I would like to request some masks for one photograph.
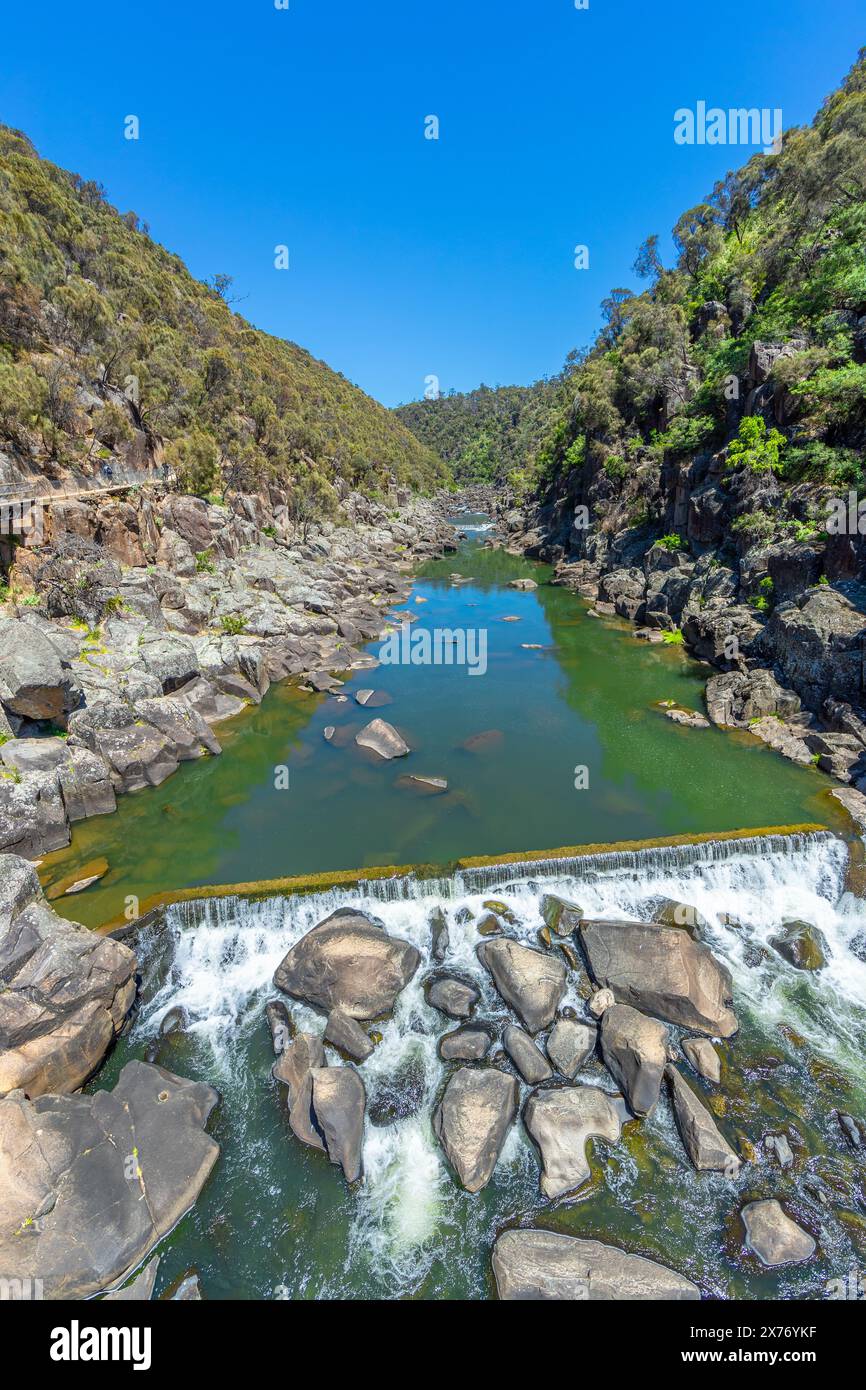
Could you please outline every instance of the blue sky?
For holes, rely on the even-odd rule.
[[[636,248],[649,232],[667,235],[677,216],[711,190],[714,180],[749,157],[750,149],[675,145],[673,112],[697,104],[782,108],[785,126],[806,122],[851,65],[866,38],[862,0],[727,0],[722,6],[690,0],[592,0],[583,12],[570,0],[293,0],[284,11],[271,0],[123,0],[88,0],[84,7],[51,1],[5,9],[0,50],[0,120],[26,131],[45,157],[103,183],[114,205],[137,212],[201,279],[220,271],[234,276],[240,311],[260,327],[295,340],[389,405],[423,395],[425,378],[435,374],[443,389],[526,382],[558,370],[568,350],[593,339],[600,301],[611,286],[636,283],[631,268]],[[573,247],[590,247],[590,270],[574,270]],[[290,270],[274,270],[274,246],[290,247]],[[124,117],[140,117],[140,140],[124,140]],[[439,116],[440,140],[424,140],[424,117]]]

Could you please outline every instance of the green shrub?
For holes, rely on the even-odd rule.
[[[732,468],[742,466],[756,472],[765,471],[782,472],[781,453],[786,443],[785,437],[776,428],[768,432],[766,424],[762,416],[747,416],[741,421],[737,436],[728,446],[727,467]]]
[[[245,619],[238,615],[224,615],[220,620],[222,629],[227,635],[234,636],[238,636],[242,634],[246,631],[246,623]]]

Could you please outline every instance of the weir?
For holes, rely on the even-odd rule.
[[[741,854],[785,855],[795,852],[809,842],[837,840],[824,824],[803,824],[610,843],[560,847],[552,849],[461,858],[450,864],[423,864],[344,870],[225,885],[208,885],[158,893],[139,904],[139,914],[132,923],[122,915],[103,924],[99,931],[117,933],[131,931],[172,904],[223,899],[259,899],[321,893],[334,889],[363,889],[367,895],[383,902],[430,896],[449,897],[493,887],[506,875],[514,878],[585,876],[619,870],[635,872],[682,868],[702,862],[715,862]]]

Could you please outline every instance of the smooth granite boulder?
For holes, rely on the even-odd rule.
[[[420,962],[420,952],[407,941],[392,937],[359,912],[344,909],[334,913],[306,934],[287,954],[275,972],[274,984],[285,993],[307,1002],[328,1013],[338,1007],[353,1019],[375,1019],[390,1012],[398,995],[414,976]]]
[[[499,1298],[503,1300],[552,1300],[575,1301],[632,1300],[700,1300],[699,1288],[682,1275],[645,1257],[629,1254],[609,1245],[543,1230],[507,1230],[498,1237],[493,1251],[493,1267]]]

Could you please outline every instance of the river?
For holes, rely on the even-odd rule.
[[[212,1130],[223,1150],[196,1206],[162,1245],[157,1293],[194,1265],[209,1298],[490,1298],[490,1250],[499,1230],[528,1223],[607,1240],[671,1264],[715,1297],[816,1297],[866,1257],[862,1168],[841,1137],[836,1110],[862,1115],[866,1097],[866,974],[863,905],[844,892],[848,850],[839,836],[821,832],[777,842],[757,840],[596,856],[541,868],[530,864],[290,898],[177,904],[139,942],[144,977],[141,1008],[92,1086],[111,1085],[124,1061],[144,1055],[168,1007],[186,1006],[190,1028],[158,1043],[158,1061],[182,1075],[212,1082],[223,1096]],[[342,693],[373,685],[391,700],[374,710],[281,687],[224,733],[226,756],[187,766],[161,789],[123,799],[117,815],[79,826],[71,851],[48,867],[48,877],[104,853],[112,870],[94,889],[57,903],[66,914],[94,925],[116,915],[126,894],[364,865],[444,862],[463,856],[811,821],[831,822],[827,778],[789,764],[748,736],[675,726],[656,705],[666,698],[699,710],[706,671],[675,647],[647,647],[623,625],[587,617],[587,606],[551,584],[547,568],[483,547],[477,530],[456,555],[424,569],[406,606],[423,626],[487,630],[487,672],[473,678],[460,666],[386,666],[353,675]],[[736,1179],[692,1170],[664,1099],[648,1121],[627,1123],[619,1144],[595,1143],[592,1180],[576,1200],[548,1204],[539,1194],[538,1158],[519,1120],[513,1126],[491,1183],[475,1197],[455,1186],[429,1122],[447,1073],[436,1052],[438,1037],[455,1026],[424,1001],[432,910],[441,905],[449,920],[450,966],[474,978],[483,994],[475,1017],[504,1022],[507,1012],[475,957],[477,915],[488,896],[506,899],[518,937],[534,944],[546,890],[573,897],[589,915],[649,920],[662,896],[688,902],[706,917],[708,942],[732,972],[740,1032],[721,1045],[722,1086],[696,1083],[727,1137],[751,1156]],[[363,1184],[352,1192],[325,1156],[302,1146],[289,1132],[283,1089],[269,1075],[273,1057],[264,1012],[275,968],[291,945],[328,913],[346,904],[364,909],[421,950],[423,964],[381,1029],[382,1041],[360,1070],[368,1095]],[[819,1243],[818,1255],[803,1265],[763,1272],[743,1251],[738,1213],[744,1201],[775,1195]],[[769,936],[791,917],[813,923],[827,940],[828,966],[816,976],[797,971],[768,947]],[[414,751],[399,763],[378,763],[352,743],[352,733],[376,713],[395,724]],[[448,793],[426,796],[399,783],[407,770],[448,779]],[[764,1147],[765,1136],[783,1132],[790,1138],[796,1163],[783,1173]],[[321,1031],[321,1017],[292,1002],[295,1025]],[[599,1061],[593,1061],[579,1081],[611,1086]],[[514,577],[532,577],[540,587],[526,593],[504,587]],[[274,769],[289,768],[288,789],[276,790]],[[577,767],[588,769],[589,787],[575,787]],[[577,976],[566,1002],[582,1007]],[[346,732],[326,742],[326,726]]]

